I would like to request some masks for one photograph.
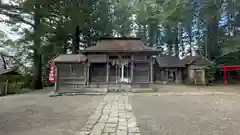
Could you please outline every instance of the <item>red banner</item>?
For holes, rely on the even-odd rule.
[[[50,64],[49,78],[49,82],[54,83],[55,83],[55,66],[53,61],[51,61]]]

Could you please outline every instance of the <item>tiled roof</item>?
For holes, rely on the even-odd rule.
[[[62,54],[60,55],[53,59],[53,60],[55,63],[62,62],[83,62],[87,60],[85,56],[81,54]]]
[[[89,47],[83,50],[83,51],[88,52],[92,52],[97,51],[95,52],[102,51],[114,51],[112,52],[121,51],[126,51],[130,52],[141,51],[155,51],[157,50],[153,49],[152,48],[145,45],[144,44],[140,39],[136,38],[103,38],[105,39],[100,39],[95,46]]]
[[[182,59],[182,60],[184,64],[192,65],[203,66],[211,65],[212,63],[212,62],[206,59],[202,56],[187,56]]]
[[[157,55],[156,60],[158,63],[159,67],[185,67],[185,64],[178,58],[174,56],[158,56]]]
[[[97,55],[92,54],[91,55],[87,55],[87,58],[89,62],[100,63],[98,62],[102,63],[100,62],[106,62],[107,60],[107,59],[106,55],[99,55],[95,54]]]
[[[18,69],[16,68],[13,68],[9,69],[6,70],[4,69],[0,69],[0,75],[4,75],[10,73],[18,74],[16,70]]]

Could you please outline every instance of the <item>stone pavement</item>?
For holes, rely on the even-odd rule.
[[[109,94],[105,96],[104,101],[100,102],[99,106],[93,114],[88,120],[80,131],[75,135],[140,135],[140,131],[136,123],[136,119],[132,111],[132,108],[129,102],[129,96],[125,94],[119,95],[121,94]]]

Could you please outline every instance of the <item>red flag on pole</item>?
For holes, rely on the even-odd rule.
[[[49,82],[54,83],[55,83],[55,68],[54,63],[52,60],[50,63],[49,79]]]

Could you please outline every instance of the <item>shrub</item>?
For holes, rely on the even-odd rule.
[[[194,85],[195,84],[194,81],[188,78],[184,80],[183,83],[187,85]]]

